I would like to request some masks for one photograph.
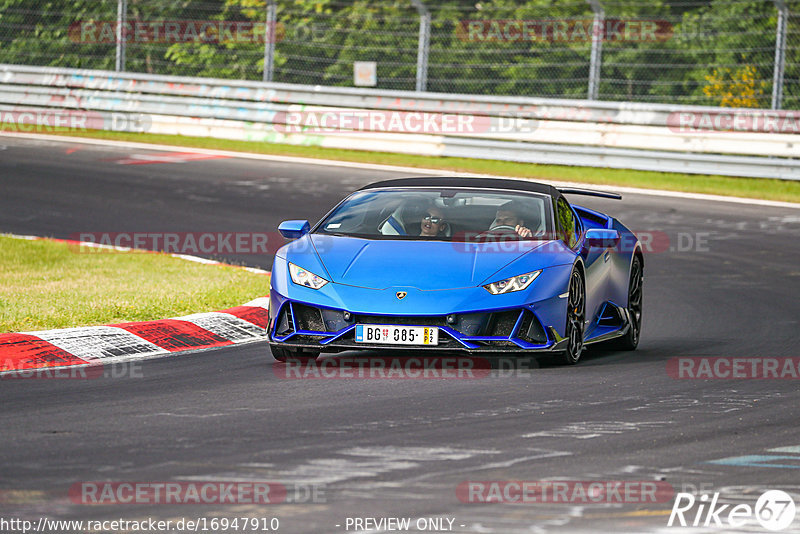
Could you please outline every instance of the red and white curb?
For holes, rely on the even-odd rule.
[[[178,352],[199,350],[265,340],[269,301],[268,297],[259,297],[243,305],[216,312],[199,313],[162,320],[28,332],[0,334],[0,376],[17,371],[69,366],[83,366],[165,356]],[[30,240],[47,240],[74,245],[114,248],[102,245],[59,239],[3,234],[7,237]],[[169,254],[174,257],[206,264],[227,265],[213,260],[179,254]],[[241,266],[252,273],[269,274],[268,271]]]
[[[200,313],[163,320],[29,332],[0,334],[0,375],[16,371],[78,365],[92,365],[164,356],[183,351],[205,349],[265,340],[269,298],[260,297],[243,305],[218,312]]]

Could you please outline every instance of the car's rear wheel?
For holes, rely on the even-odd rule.
[[[613,340],[609,343],[609,347],[620,350],[635,350],[638,345],[641,331],[642,315],[643,285],[643,272],[642,261],[638,256],[634,256],[631,266],[631,271],[628,290],[628,304],[627,309],[630,320],[630,326],[628,332],[623,336]]]
[[[300,349],[292,350],[285,348],[272,345],[270,348],[272,355],[278,362],[284,363],[290,360],[302,363],[307,363],[316,359],[320,352],[306,349]]]
[[[570,276],[567,307],[565,337],[567,341],[565,349],[560,355],[559,362],[568,365],[574,365],[580,360],[581,354],[584,348],[585,302],[585,287],[583,278],[579,270],[574,268]]]

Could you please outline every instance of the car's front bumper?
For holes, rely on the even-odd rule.
[[[364,313],[292,300],[281,295],[273,289],[271,293],[270,314],[268,329],[270,343],[288,348],[300,348],[324,352],[336,352],[348,350],[407,350],[478,352],[552,352],[563,348],[563,340],[552,326],[544,324],[534,306],[526,305],[502,309],[465,311],[442,315],[404,315]],[[374,324],[437,327],[439,331],[439,344],[434,346],[414,345],[365,344],[355,341],[355,327],[359,324]]]

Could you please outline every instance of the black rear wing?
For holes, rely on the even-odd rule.
[[[557,190],[563,194],[573,194],[606,198],[618,200],[622,199],[621,195],[617,193],[585,189],[564,187],[565,188],[557,188]]]

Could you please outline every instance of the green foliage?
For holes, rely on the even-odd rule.
[[[753,87],[762,90],[759,94],[732,95],[727,99],[747,98],[752,107],[769,107],[773,67],[777,12],[773,3],[756,0],[732,2],[721,0],[713,0],[705,6],[693,11],[683,13],[680,21],[675,28],[675,38],[665,44],[672,50],[675,61],[688,67],[675,73],[675,82],[672,86],[663,85],[652,93],[662,95],[692,103],[720,105],[724,99],[723,95],[737,91],[749,91],[728,73],[735,73],[745,66],[750,66],[759,77],[752,81]],[[716,83],[726,86],[710,89]],[[763,91],[765,84],[769,85],[770,91]]]
[[[0,62],[5,63],[106,69],[115,67],[114,44],[79,44],[70,38],[70,28],[81,21],[113,20],[116,16],[116,2],[102,2],[87,0],[50,0],[46,1],[16,0],[0,0]]]
[[[740,108],[744,107],[757,108],[764,97],[764,88],[767,84],[766,80],[758,79],[756,68],[750,64],[736,69],[714,69],[714,73],[706,76],[707,84],[703,89],[706,95],[719,100],[718,104],[723,107],[735,107]]]
[[[649,2],[630,0],[603,0],[607,22],[624,21],[658,23],[658,39],[617,39],[607,36],[603,48],[599,97],[604,100],[668,102],[714,105],[742,100],[749,106],[769,107],[771,97],[777,10],[770,0],[656,0]],[[466,29],[470,20],[503,26],[504,21],[565,24],[576,30],[590,29],[593,13],[585,0],[445,0],[428,2],[432,18],[427,89],[436,92],[582,98],[587,96],[591,37],[575,32],[570,39],[542,38],[477,38]],[[410,0],[276,0],[278,24],[271,34],[275,36],[274,80],[289,83],[352,86],[354,61],[376,61],[379,88],[414,90],[417,66],[419,15]],[[127,71],[238,79],[262,80],[264,65],[264,28],[267,0],[129,0],[129,20],[151,21],[190,20],[261,24],[261,39],[209,42],[130,42],[127,46]],[[110,69],[114,67],[114,42],[86,42],[75,38],[76,23],[116,20],[116,0],[0,0],[0,62],[7,63]],[[788,0],[790,14],[787,42],[784,108],[800,108],[800,0]],[[753,79],[741,84],[745,66]]]

